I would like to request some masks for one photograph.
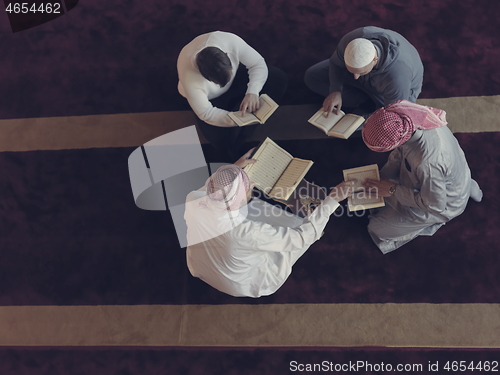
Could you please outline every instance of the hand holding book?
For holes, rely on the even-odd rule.
[[[354,180],[350,180],[348,181],[344,181],[339,184],[331,190],[328,196],[332,198],[339,203],[349,197],[352,193],[355,181]]]
[[[343,171],[345,181],[354,180],[353,191],[348,201],[348,206],[350,211],[354,211],[373,208],[381,207],[385,205],[383,197],[379,194],[378,190],[371,191],[365,188],[366,187],[365,183],[370,180],[379,182],[380,178],[378,167],[375,163],[367,166],[349,169]]]
[[[266,94],[262,94],[258,99],[259,103],[257,109],[253,111],[253,113],[250,112],[253,101],[252,96],[254,94],[247,94],[242,102],[240,106],[240,111],[234,112],[229,112],[228,116],[235,122],[236,126],[244,126],[256,124],[264,124],[267,120],[274,112],[278,107],[280,106]]]
[[[387,180],[377,180],[367,179],[363,182],[363,186],[364,186],[369,189],[368,192],[370,192],[370,189],[377,191],[378,195],[382,197],[389,197],[395,193],[391,193],[391,187],[393,187],[396,185],[392,182]]]
[[[243,99],[240,105],[241,117],[244,117],[246,112],[250,113],[254,112],[260,108],[260,104],[258,95],[254,94],[247,93]]]
[[[252,164],[257,162],[257,160],[252,158],[251,157],[256,148],[257,147],[255,147],[251,149],[246,153],[239,159],[234,164],[242,169],[246,167],[247,165]]]
[[[307,121],[322,130],[326,135],[346,139],[366,120],[361,116],[350,114],[345,114],[343,111],[339,110],[339,114],[327,112],[328,116],[325,115],[325,109],[321,108]]]
[[[342,104],[342,97],[340,92],[333,92],[324,99],[322,110],[324,111],[324,115],[327,119],[329,117],[330,113],[334,112],[336,115],[340,115]]]

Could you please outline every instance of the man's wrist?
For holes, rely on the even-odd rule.
[[[323,209],[327,209],[326,207],[328,207],[328,213],[330,216],[340,205],[340,203],[333,197],[329,195],[323,200],[321,207],[323,207]]]
[[[259,94],[254,92],[249,92],[247,91],[245,95],[256,95],[254,96],[259,97]]]

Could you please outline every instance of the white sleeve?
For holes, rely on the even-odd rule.
[[[320,238],[325,227],[329,220],[330,216],[340,204],[332,198],[327,197],[320,206],[315,209],[313,213],[306,218],[304,223],[298,227],[294,228],[272,226],[264,223],[255,223],[259,226],[252,231],[253,246],[255,250],[277,252],[302,250],[308,247]]]
[[[192,109],[199,118],[203,121],[211,125],[222,127],[233,127],[237,125],[230,119],[228,115],[228,111],[215,107],[212,104],[208,99],[207,95],[203,90],[199,89],[188,89],[186,93],[186,97]]]
[[[248,87],[246,93],[249,93],[259,95],[268,77],[268,70],[264,58],[253,48],[247,44],[244,40],[233,34],[235,44],[237,51],[239,61],[248,69],[249,79]]]

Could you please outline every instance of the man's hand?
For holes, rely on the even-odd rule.
[[[352,194],[352,189],[354,185],[355,180],[351,180],[347,181],[344,181],[339,184],[331,190],[328,196],[334,199],[335,201],[340,202],[347,198],[348,197]]]
[[[363,185],[367,188],[366,190],[370,195],[373,194],[377,194],[382,197],[388,197],[392,195],[389,191],[390,187],[395,185],[396,184],[392,182],[387,180],[382,180],[380,181],[368,179],[363,182]]]
[[[328,117],[330,113],[335,112],[336,115],[340,114],[340,112],[342,105],[342,97],[340,92],[333,92],[327,97],[326,97],[323,103],[323,110],[325,113],[325,117]]]
[[[255,94],[249,94],[251,93],[247,94],[246,94],[242,101],[240,105],[241,116],[243,117],[244,116],[246,112],[252,113],[260,107],[259,97]]]
[[[255,147],[251,149],[246,153],[237,161],[234,164],[239,167],[243,169],[246,165],[254,163],[258,161],[255,159],[251,159],[251,155],[255,149]]]

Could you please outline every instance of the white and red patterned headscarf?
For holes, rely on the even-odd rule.
[[[250,187],[250,181],[248,175],[244,170],[233,164],[220,167],[207,181],[205,185],[207,193],[206,199],[200,205],[200,207],[208,207],[216,211],[231,210],[236,210],[240,207],[241,203],[247,199],[247,193]]]
[[[415,130],[420,129],[433,129],[447,125],[445,110],[419,105],[406,100],[399,100],[374,112],[366,121],[362,133],[363,140],[369,149],[378,152],[384,152],[392,150],[400,146],[410,139]]]

